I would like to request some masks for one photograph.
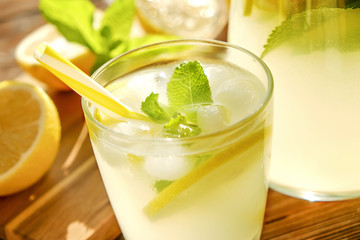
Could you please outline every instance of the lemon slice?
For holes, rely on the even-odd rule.
[[[211,173],[215,170],[227,163],[242,156],[244,152],[253,147],[257,145],[262,146],[264,139],[265,134],[267,131],[271,131],[271,126],[266,128],[262,128],[253,133],[246,137],[235,143],[229,148],[225,149],[225,150],[214,155],[205,162],[184,176],[172,183],[168,186],[155,197],[145,206],[144,211],[147,215],[147,216],[152,217],[171,202],[175,200],[180,194],[205,177]],[[253,159],[246,159],[247,161],[251,161]]]
[[[0,83],[0,180],[0,196],[11,194],[22,190],[30,186],[39,180],[48,170],[51,166],[54,160],[58,150],[60,139],[61,129],[60,122],[57,110],[54,104],[50,98],[40,87],[36,87],[28,84],[11,81],[5,81]]]
[[[41,82],[45,83],[50,88],[56,90],[69,90],[71,89],[46,69],[38,62],[33,57],[33,53],[40,43],[46,42],[68,59],[83,71],[90,75],[90,71],[95,61],[95,55],[85,47],[79,44],[67,41],[57,30],[52,24],[45,24],[21,40],[17,46],[15,52],[15,59],[22,68],[22,69]]]

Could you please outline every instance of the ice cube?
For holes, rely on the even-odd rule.
[[[212,104],[208,104],[210,105],[201,105],[197,110],[197,120],[198,124],[202,131],[202,134],[206,133],[210,133],[225,128],[229,123],[229,114],[228,110],[225,106]]]
[[[170,72],[157,72],[159,73],[155,74],[153,81],[155,82],[156,86],[155,93],[158,93],[159,95],[158,102],[166,105],[168,104],[167,91],[167,86],[168,82],[171,77],[171,76]]]
[[[258,108],[260,104],[263,99],[265,89],[263,85],[258,81],[254,81],[250,76],[241,76],[241,78],[234,78],[225,80],[213,94],[216,101],[225,106],[228,107],[231,114],[231,121],[237,121],[247,116],[253,112]]]
[[[131,74],[128,76],[129,82],[128,80],[127,85],[125,79],[122,85],[116,82],[108,87],[118,99],[122,102],[132,110],[141,113],[141,104],[152,92],[160,94],[158,100],[160,103],[167,104],[167,97],[166,93],[167,89],[167,82],[170,78],[168,73],[164,71],[156,71],[156,73],[154,69],[147,69],[149,70],[144,70],[144,72],[140,74]]]
[[[109,127],[116,132],[126,135],[132,136],[149,137],[153,137],[159,135],[159,132],[161,132],[161,128],[156,124],[148,121],[134,120],[135,119],[128,120],[128,119],[125,121],[118,121],[114,123],[110,126]]]
[[[181,156],[171,155],[166,156],[150,156],[145,158],[144,169],[152,176],[162,180],[175,180],[183,176],[193,168],[191,161],[185,157]]]
[[[134,93],[140,98],[146,98],[152,92],[156,91],[156,89],[157,85],[155,80],[154,80],[156,73],[148,70],[146,72],[146,70],[140,74],[133,74],[131,79],[128,83],[126,87]]]
[[[209,83],[211,89],[218,89],[223,83],[223,81],[221,80],[231,79],[236,77],[236,72],[229,68],[229,70],[224,70],[224,68],[219,68],[219,66],[214,64],[209,64],[204,70],[205,75],[208,77]]]
[[[139,92],[132,90],[134,89],[124,88],[120,88],[113,92],[113,93],[116,97],[117,98],[130,109],[133,111],[140,113],[141,113],[141,108],[140,110],[141,104],[141,102],[145,100],[145,97],[144,99],[140,96]]]

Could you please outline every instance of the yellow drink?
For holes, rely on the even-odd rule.
[[[270,186],[286,194],[311,200],[330,200],[343,199],[360,196],[359,157],[360,130],[359,126],[360,116],[360,83],[359,79],[360,69],[360,8],[344,9],[344,5],[337,1],[245,1],[239,0],[233,2],[229,33],[230,42],[247,48],[262,57],[271,70],[276,80],[275,100],[274,133],[270,179]],[[245,6],[252,6],[245,12]]]
[[[271,76],[264,66],[255,61],[254,67],[260,71],[251,72],[234,63],[237,55],[229,54],[230,50],[244,56],[249,54],[223,43],[195,41],[180,41],[151,46],[125,55],[114,61],[106,71],[114,65],[118,68],[112,71],[107,88],[134,110],[138,112],[142,101],[152,92],[160,92],[159,99],[160,104],[166,104],[167,100],[163,93],[174,69],[181,62],[189,60],[199,60],[208,78],[214,101],[213,104],[196,106],[197,117],[202,134],[190,137],[172,138],[162,136],[162,125],[153,122],[120,118],[116,120],[108,118],[87,102],[82,101],[94,151],[107,192],[116,216],[126,239],[131,240],[147,239],[151,240],[172,239],[216,240],[259,239],[261,231],[268,186],[268,163],[270,155],[270,142],[272,123]],[[130,71],[123,70],[115,63],[125,57],[126,62],[135,61],[138,67]],[[158,62],[148,65],[143,53],[152,52],[152,60],[159,58]],[[94,76],[102,82],[103,71],[99,70]],[[160,49],[167,48],[166,58]],[[251,54],[249,59],[256,59]],[[194,106],[188,106],[192,111]]]

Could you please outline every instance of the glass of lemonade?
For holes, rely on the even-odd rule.
[[[148,119],[129,119],[118,116],[109,116],[85,99],[82,102],[91,141],[102,178],[115,214],[126,240],[217,240],[260,239],[268,186],[268,174],[270,155],[272,128],[272,95],[273,87],[272,76],[265,64],[256,56],[241,48],[217,41],[191,40],[178,40],[146,46],[124,54],[108,62],[93,74],[94,79],[109,90],[131,109],[139,113],[156,112]]]
[[[229,28],[229,41],[246,48],[258,55],[270,68],[276,80],[274,126],[270,187],[289,195],[310,200],[337,200],[351,198],[360,196],[359,158],[360,154],[360,10],[360,2],[348,0],[343,1],[331,0],[294,1],[290,0],[233,0]]]

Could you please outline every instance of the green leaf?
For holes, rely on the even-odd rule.
[[[159,42],[171,40],[178,39],[178,37],[170,35],[164,35],[149,34],[139,37],[133,37],[123,41],[122,44],[117,46],[117,47],[112,49],[110,54],[111,58],[115,57],[127,51],[143,46]]]
[[[40,0],[39,4],[39,8],[42,14],[47,21],[52,24],[56,26],[60,33],[69,41],[78,43],[84,45],[97,54],[104,53],[104,49],[101,38],[93,28],[93,19],[95,7],[90,1],[86,0]]]
[[[193,106],[197,104],[212,103],[211,92],[208,80],[201,65],[198,61],[189,61],[191,62],[182,63],[176,68],[167,86],[167,94],[169,101],[168,112],[159,106],[158,99],[158,94],[151,93],[141,105],[141,110],[156,122],[161,123],[169,122],[163,127],[163,134],[167,137],[186,137],[199,135],[201,133],[201,129],[197,126],[196,113],[192,111],[186,112],[186,117],[183,113],[179,113],[179,110],[187,109],[186,106]],[[168,113],[170,110],[174,117],[170,119]],[[188,121],[189,118],[192,121]]]
[[[107,54],[99,54],[101,55],[97,55],[96,58],[95,62],[91,69],[90,73],[92,74],[93,73],[106,62],[110,60],[112,58]]]
[[[142,37],[132,38],[130,34],[132,27],[135,14],[135,7],[134,0],[115,0],[103,13],[100,25],[96,30],[94,27],[94,18],[95,6],[88,0],[39,0],[39,7],[45,19],[50,23],[56,26],[59,31],[68,41],[78,43],[86,47],[96,54],[97,59],[91,70],[92,73],[99,67],[109,60],[125,52],[138,47],[152,43],[178,38],[174,36],[156,35],[146,35]]]
[[[345,7],[348,8],[360,8],[360,0],[347,0],[345,4]]]
[[[173,181],[165,180],[158,180],[160,181],[156,181],[154,185],[155,190],[159,193],[167,187],[172,183],[173,183]]]
[[[103,38],[109,52],[123,42],[129,38],[130,33],[135,13],[135,9],[134,0],[116,0],[105,10],[103,18],[99,30],[100,33]]]
[[[176,110],[183,106],[196,104],[201,103],[212,103],[211,91],[207,77],[204,72],[202,67],[198,61],[189,61],[191,62],[181,63],[175,70],[168,84],[167,89],[167,93],[169,101],[170,106]]]
[[[201,129],[196,125],[188,122],[187,121],[185,116],[181,114],[177,114],[174,118],[170,119],[170,121],[164,126],[163,131],[165,136],[174,138],[183,137],[197,136],[201,133]]]
[[[178,38],[177,36],[169,35],[150,34],[147,34],[147,35],[139,37],[135,37],[128,40],[128,50],[130,50],[146,45],[164,41],[179,39]]]
[[[268,38],[261,57],[263,57],[274,49],[284,44],[288,44],[296,54],[306,54],[315,51],[324,50],[328,48],[336,48],[342,51],[353,51],[360,50],[360,21],[360,9],[320,8],[305,11],[292,15],[284,21],[283,21],[281,25],[275,28]]]
[[[154,121],[160,123],[164,123],[168,121],[169,121],[170,118],[166,111],[159,105],[158,100],[159,94],[151,93],[145,100],[141,105],[141,110]]]

